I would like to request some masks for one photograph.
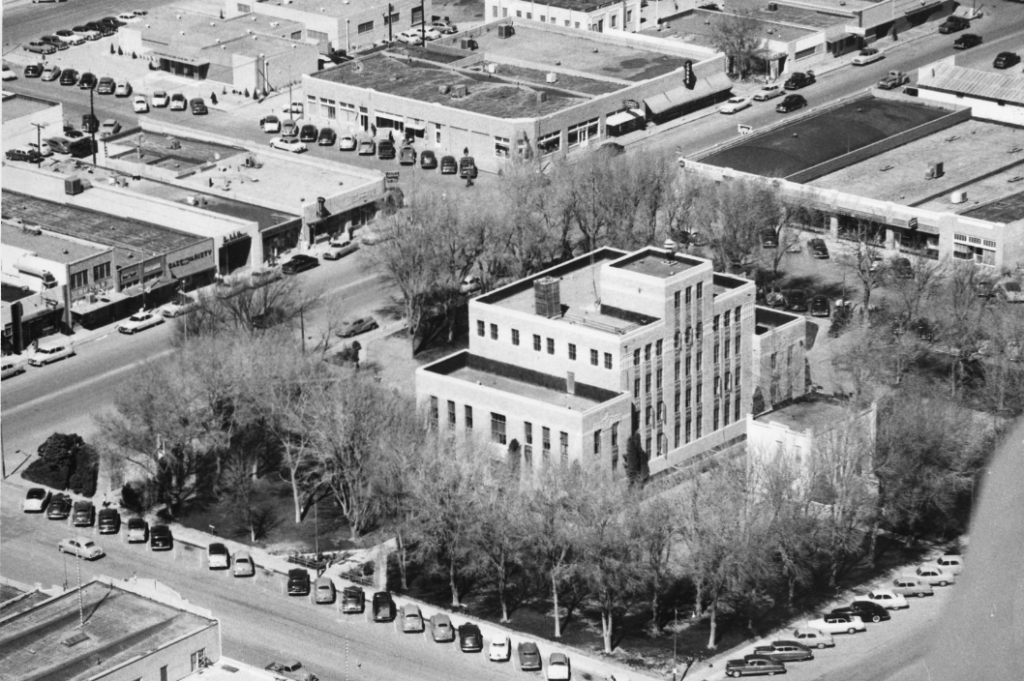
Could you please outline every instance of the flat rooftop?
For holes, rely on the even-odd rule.
[[[1016,193],[966,211],[962,215],[974,218],[995,222],[1009,223],[1017,221],[1024,220],[1024,187]]]
[[[131,134],[118,137],[114,143],[118,146],[130,146],[131,150],[113,154],[112,157],[118,160],[160,167],[184,172],[191,168],[248,154],[244,148],[219,144],[206,141],[148,132],[136,132]]]
[[[848,406],[844,403],[826,396],[811,394],[772,411],[755,417],[759,421],[773,422],[781,424],[794,431],[802,431],[813,430],[819,432],[826,431],[848,418],[850,414]]]
[[[802,318],[803,317],[767,307],[759,306],[755,306],[755,315],[756,335],[761,335],[767,332]]]
[[[85,628],[79,628],[79,600],[77,590],[39,604],[0,623],[0,668],[4,677],[11,679],[52,678],[62,681],[83,681],[154,649],[167,645],[182,637],[216,626],[215,621],[94,580],[82,587],[83,610],[88,616]],[[82,636],[88,637],[74,645],[64,642]],[[98,650],[103,652],[100,667],[96,663]]]
[[[131,258],[158,255],[203,241],[203,238],[138,220],[123,218],[78,207],[65,205],[9,191],[2,190],[3,212],[53,232],[113,247],[118,254],[118,262],[128,263]]]
[[[582,12],[589,12],[598,9],[618,4],[617,0],[545,0],[544,5],[547,6]]]
[[[4,123],[41,111],[57,106],[57,103],[19,94],[15,94],[4,92],[2,99],[2,122]]]
[[[707,261],[678,254],[673,255],[667,252],[659,250],[647,249],[614,263],[613,267],[630,271],[661,279],[666,279],[705,263]]]
[[[811,181],[808,185],[824,189],[834,189],[880,200],[942,212],[966,212],[980,205],[1024,191],[1024,131],[1018,128],[975,119],[970,119]],[[940,161],[944,164],[944,175],[927,181],[925,175],[931,164]],[[967,191],[968,203],[952,204],[949,199],[952,191]],[[1024,218],[1023,214],[1014,219]]]
[[[38,604],[50,598],[48,594],[35,590],[28,592],[22,592],[21,590],[9,585],[2,585],[0,588],[0,618],[6,618],[34,607]]]
[[[719,151],[712,150],[705,155],[698,154],[695,158],[705,163],[769,177],[786,177],[929,122],[951,115],[950,110],[915,102],[865,97],[850,101],[836,108],[793,120],[759,134],[755,132]]]
[[[186,8],[171,6],[151,9],[144,21],[125,26],[122,30],[138,30],[145,41],[171,46],[175,50],[197,50],[247,37],[249,30],[266,37],[288,38],[294,31],[303,31],[305,27],[302,23],[251,13],[229,19],[221,19],[214,15],[197,12]],[[335,3],[324,1],[323,6],[329,6]],[[233,45],[231,52],[238,51]],[[279,24],[272,27],[271,23]]]
[[[573,395],[566,390],[566,378],[548,375],[476,356],[466,350],[425,366],[425,371],[444,375],[476,385],[480,385],[559,407],[582,412],[618,396],[619,393],[576,382]]]
[[[722,21],[724,15],[720,12],[698,10],[669,20],[659,27],[656,23],[640,32],[646,35],[714,48],[713,32],[717,23]],[[815,23],[807,24],[797,21],[789,23],[795,17],[785,18],[782,12],[755,11],[752,16],[758,24],[757,33],[765,38],[784,42],[796,40],[813,34],[827,27],[842,21],[842,17],[826,17],[807,10],[791,13],[800,17],[816,18]],[[730,4],[730,11],[737,8]],[[763,9],[764,3],[760,3],[759,8]]]
[[[387,14],[388,1],[382,0],[360,0],[356,3],[349,4],[330,0],[292,0],[286,3],[281,0],[271,0],[254,5],[258,9],[260,5],[271,6],[285,6],[289,11],[306,12],[318,16],[345,17],[352,16],[357,12],[361,13],[379,9],[378,15],[383,16]]]
[[[38,257],[59,263],[68,264],[101,254],[104,249],[91,245],[49,234],[37,234],[24,230],[18,225],[4,222],[0,228],[0,243],[29,251],[35,252]],[[3,196],[4,206],[4,212],[8,211],[6,191]]]

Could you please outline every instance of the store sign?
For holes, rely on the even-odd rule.
[[[386,184],[397,184],[400,179],[400,171],[387,171],[385,174]]]
[[[118,273],[119,288],[123,289],[139,282],[140,276],[139,267],[136,265],[120,269]]]
[[[181,278],[203,271],[211,269],[215,266],[213,249],[209,241],[204,242],[175,252],[167,255],[167,267],[172,277]]]

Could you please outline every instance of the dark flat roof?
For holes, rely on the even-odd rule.
[[[661,250],[644,250],[613,264],[613,267],[636,272],[654,277],[666,279],[705,262],[677,253],[673,255]]]
[[[962,215],[969,217],[995,222],[1009,223],[1024,219],[1024,189],[1020,192],[999,199],[964,212]]]
[[[57,106],[57,103],[19,94],[8,96],[4,96],[2,103],[2,122],[5,123],[12,120]]]
[[[9,191],[2,190],[2,203],[4,212],[40,226],[50,231],[105,245],[130,254],[158,255],[204,241],[204,238],[138,220],[123,218],[78,207],[65,205]]]

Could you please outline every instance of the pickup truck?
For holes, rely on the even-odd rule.
[[[272,662],[267,665],[265,669],[273,673],[276,678],[288,681],[319,681],[317,676],[313,673],[302,670],[302,664],[297,661],[291,661],[282,663]]]
[[[909,76],[904,72],[896,70],[890,70],[887,76],[883,78],[877,83],[877,88],[885,90],[891,90],[910,82]]]

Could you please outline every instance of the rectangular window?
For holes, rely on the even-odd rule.
[[[723,408],[723,426],[728,426],[730,422],[730,402],[728,398],[726,398]]]
[[[93,280],[97,282],[110,277],[111,275],[111,263],[107,262],[94,266],[93,271]]]
[[[613,357],[611,353],[604,353],[604,368],[609,370],[613,369]]]
[[[535,351],[540,352],[541,350],[541,336],[534,333],[533,338],[533,347]]]
[[[738,394],[737,393],[734,405],[734,420],[739,421],[741,412],[741,402]]]
[[[663,354],[663,340],[659,338],[656,342],[656,350],[655,354],[659,357]]]
[[[640,391],[641,381],[639,377],[634,380],[634,399],[640,399]]]
[[[560,432],[560,452],[563,463],[567,463],[568,459],[569,437],[567,432]]]
[[[491,339],[498,340],[499,334],[498,325],[492,323],[490,326],[490,331]]]
[[[639,366],[640,362],[640,349],[638,348],[634,350],[633,361],[634,366]]]
[[[685,359],[685,374],[687,377],[691,377],[692,365],[692,357],[688,354]]]
[[[550,428],[546,427],[542,427],[542,452],[546,461],[550,455],[551,449],[551,439]]]
[[[649,372],[645,376],[645,393],[649,394],[651,391],[652,380],[652,376]]]
[[[506,431],[506,417],[503,415],[495,413],[491,413],[491,431],[492,441],[503,445],[507,444]]]
[[[692,287],[687,286],[685,290],[685,300],[686,304],[690,304],[692,300]]]
[[[517,18],[522,18],[522,12],[521,10],[517,10],[516,13]]]
[[[526,14],[526,18],[528,19],[532,19],[532,12],[527,12]]]
[[[702,414],[698,411],[696,422],[696,438],[702,438]]]
[[[696,370],[699,375],[702,371],[703,367],[703,352],[699,350],[696,354]]]
[[[430,396],[429,413],[430,426],[437,428],[439,416],[438,411],[439,410],[438,399],[436,396]]]
[[[601,429],[594,430],[594,455],[598,457],[601,453],[601,443],[602,433]]]
[[[543,23],[546,23],[546,16],[544,15],[540,15],[538,20]]]
[[[160,667],[159,675],[159,681],[168,681],[168,666],[165,665]]]
[[[685,330],[685,341],[686,345],[691,345],[693,338],[693,330],[691,326],[687,326]]]
[[[735,337],[735,341],[734,346],[737,353],[738,355],[741,351],[741,335],[737,334]]]
[[[701,300],[703,296],[703,283],[696,283],[696,299]]]
[[[681,413],[681,391],[677,389],[674,394],[674,411],[677,416]]]
[[[770,356],[770,367],[773,371],[776,367],[776,363],[777,353],[772,353]]]
[[[564,23],[565,27],[569,27],[570,25],[570,21],[568,20],[564,20]]]
[[[510,151],[510,142],[509,138],[495,136],[494,150],[495,148],[495,156],[501,158],[508,158]]]
[[[674,447],[677,448],[680,446],[680,432],[681,430],[679,421],[676,421],[674,425]]]
[[[411,9],[410,25],[416,26],[424,22],[423,12],[421,6],[416,6]]]
[[[318,42],[328,42],[328,37],[327,33],[310,29],[307,29],[307,38],[310,40],[314,40]]]
[[[363,34],[368,33],[373,31],[374,25],[373,20],[368,22],[362,23],[357,26],[357,34]]]
[[[732,385],[731,380],[731,372],[726,371],[724,377],[723,384],[724,388],[727,392],[731,389]]]
[[[647,406],[645,409],[645,426],[650,426],[653,410],[651,406]]]
[[[736,324],[739,325],[741,321],[741,312],[742,308],[738,306],[734,311],[733,316]]]
[[[466,405],[464,409],[465,423],[465,429],[470,432],[473,428],[473,411],[472,406]]]
[[[547,353],[552,355],[555,354],[555,341],[551,338],[547,338],[546,341]]]
[[[580,22],[576,21],[578,22],[574,22],[574,27],[575,29],[579,29],[580,27]]]
[[[644,354],[644,359],[649,362],[651,359],[651,348],[652,348],[651,344],[647,344],[645,347]]]
[[[723,326],[726,327],[730,326],[731,310],[726,310],[723,314]]]
[[[702,405],[702,385],[698,384],[696,387],[696,400],[698,404],[698,408]]]
[[[485,334],[485,322],[482,320],[477,320],[477,330],[478,336],[483,337]]]
[[[537,146],[542,156],[546,156],[558,152],[561,146],[561,131],[559,131],[539,137],[537,142]]]
[[[610,24],[611,28],[616,28],[617,26],[617,16],[613,14],[613,15],[610,16]]]
[[[713,318],[713,331],[716,332],[719,330],[720,322],[720,315],[715,315]]]
[[[251,6],[247,4],[243,4],[239,3],[237,7],[238,12],[243,13],[247,13],[251,12]]]
[[[730,357],[731,342],[729,338],[724,341],[724,357],[727,361]]]
[[[568,347],[568,356],[570,360],[575,361],[577,358],[577,348],[575,344],[569,342]]]
[[[533,424],[530,422],[524,422],[524,432],[525,442],[528,446],[533,444]]]
[[[663,386],[663,370],[659,368],[656,372],[656,389],[661,390]]]
[[[611,427],[611,446],[614,453],[617,450],[618,444],[618,423],[613,423]]]
[[[681,292],[677,290],[674,293],[674,309],[678,312],[681,306]]]
[[[685,421],[685,442],[688,443],[692,440],[692,422],[690,418]]]
[[[701,321],[696,324],[696,342],[701,343],[703,339],[703,325]]]
[[[396,12],[391,14],[390,18],[384,16],[384,24],[386,25],[390,23],[393,26],[399,22],[400,18],[400,13]]]
[[[592,139],[597,139],[599,136],[599,119],[595,119],[569,127],[567,133],[567,143],[569,147],[585,145]]]
[[[496,5],[492,7],[492,15],[493,19],[498,17],[498,9],[497,5]]]
[[[598,366],[599,362],[599,352],[594,349],[590,349],[590,361],[593,366]]]
[[[75,289],[87,286],[88,284],[88,270],[83,270],[83,271],[72,273],[70,280],[70,285],[71,289]]]
[[[449,400],[447,403],[447,417],[449,429],[454,429],[456,422],[456,406],[454,401]]]
[[[715,342],[713,350],[713,361],[715,365],[719,365],[720,349],[720,344]]]
[[[685,394],[685,405],[687,409],[691,409],[691,403],[692,391],[688,390],[687,390]]]
[[[714,405],[713,412],[713,430],[718,430],[719,426],[720,416],[720,407],[717,400]]]
[[[682,333],[677,330],[674,335],[674,349],[677,350],[679,349],[681,345]]]
[[[516,329],[512,329],[511,336],[512,334],[512,345],[516,346],[520,345],[520,332]]]
[[[302,31],[301,30],[292,32],[290,36],[292,40],[296,41],[300,41],[302,38]]]
[[[321,116],[331,119],[337,118],[337,113],[335,101],[324,98],[320,98],[320,104]]]
[[[721,378],[717,376],[714,379],[714,394],[716,397],[720,395],[721,387]]]
[[[680,380],[681,362],[677,359],[674,365],[674,380],[679,383]]]

